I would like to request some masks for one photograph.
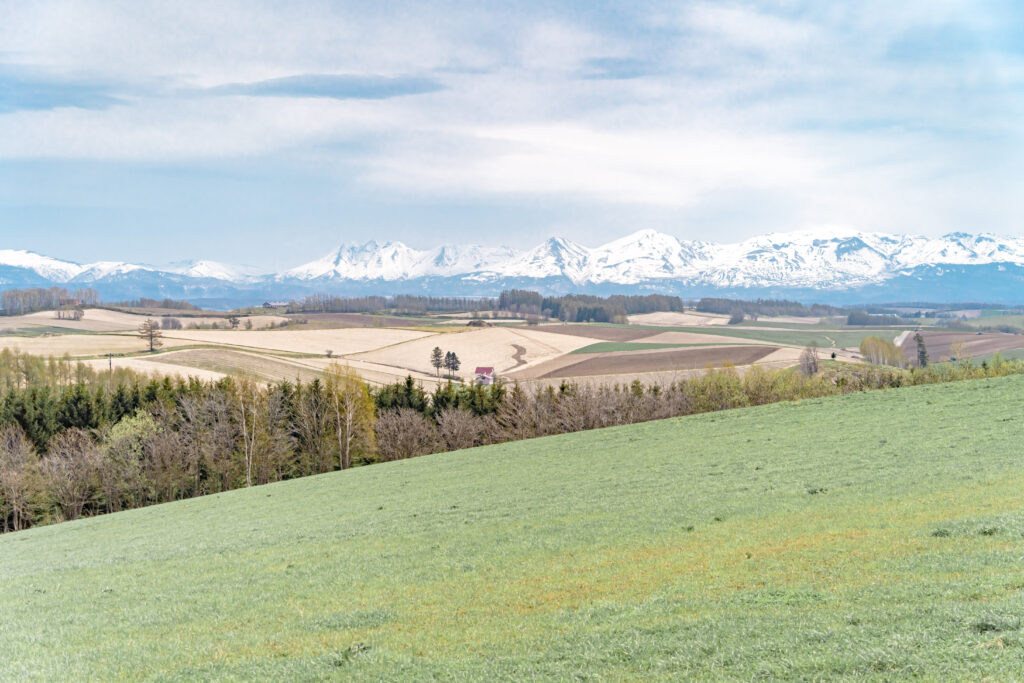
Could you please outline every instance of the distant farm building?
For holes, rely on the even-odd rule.
[[[475,376],[475,383],[481,385],[492,385],[495,380],[495,373],[493,367],[477,367],[474,372]]]
[[[263,303],[263,307],[266,309],[287,308],[290,302],[272,301],[268,301]]]

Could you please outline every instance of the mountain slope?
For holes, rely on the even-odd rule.
[[[310,293],[365,294],[420,293],[461,296],[493,295],[505,287],[530,287],[547,292],[616,293],[665,292],[687,296],[722,295],[750,297],[769,296],[819,300],[890,301],[920,298],[915,292],[923,290],[928,300],[993,300],[995,294],[1008,303],[1024,301],[1024,239],[956,233],[937,238],[833,229],[766,234],[733,244],[682,240],[646,229],[592,249],[562,238],[552,238],[528,251],[473,245],[443,245],[421,251],[399,242],[351,244],[334,249],[317,260],[274,274],[263,275],[251,269],[210,261],[195,261],[163,268],[118,262],[103,262],[82,265],[23,251],[0,250],[0,287],[63,285],[94,286],[105,296],[173,296],[195,300],[207,297],[235,297],[256,304],[263,298],[300,297]]]
[[[601,679],[761,678],[883,680],[909,673],[923,679],[1007,680],[1018,676],[1023,638],[1019,559],[1024,550],[1024,503],[1016,423],[1024,377],[1010,377],[894,390],[775,405],[526,441],[378,465],[0,536],[0,680],[149,678],[462,680],[567,679],[582,673]]]

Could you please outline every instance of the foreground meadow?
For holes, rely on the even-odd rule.
[[[930,679],[1009,679],[1021,673],[1024,605],[1024,501],[1018,425],[1024,377],[1009,377],[809,400],[526,441],[384,464],[29,530],[0,536],[0,679],[222,678],[383,678],[387,679],[569,677],[628,679],[794,677],[885,679],[915,675]]]

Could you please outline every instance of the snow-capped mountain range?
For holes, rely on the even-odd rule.
[[[507,287],[530,287],[547,292],[637,293],[660,292],[692,296],[785,296],[806,300],[831,301],[853,297],[854,301],[947,300],[1024,301],[1024,238],[954,232],[937,238],[831,229],[768,234],[731,244],[685,240],[646,229],[592,249],[556,236],[529,250],[473,245],[445,245],[421,251],[398,242],[350,244],[333,250],[320,259],[275,274],[206,260],[159,267],[119,262],[80,264],[19,250],[0,250],[0,288],[56,285],[96,287],[105,298],[172,297],[194,300],[221,299],[234,301],[292,297],[315,292],[361,295],[366,294],[423,293],[458,296],[492,295]]]

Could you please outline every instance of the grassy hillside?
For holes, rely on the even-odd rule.
[[[509,444],[370,467],[0,536],[0,679],[111,679],[116,677],[478,679],[577,676],[610,679],[798,677],[880,679],[917,675],[929,679],[1018,677],[1024,649],[1024,471],[1019,428],[1024,376],[869,393],[748,409]]]

